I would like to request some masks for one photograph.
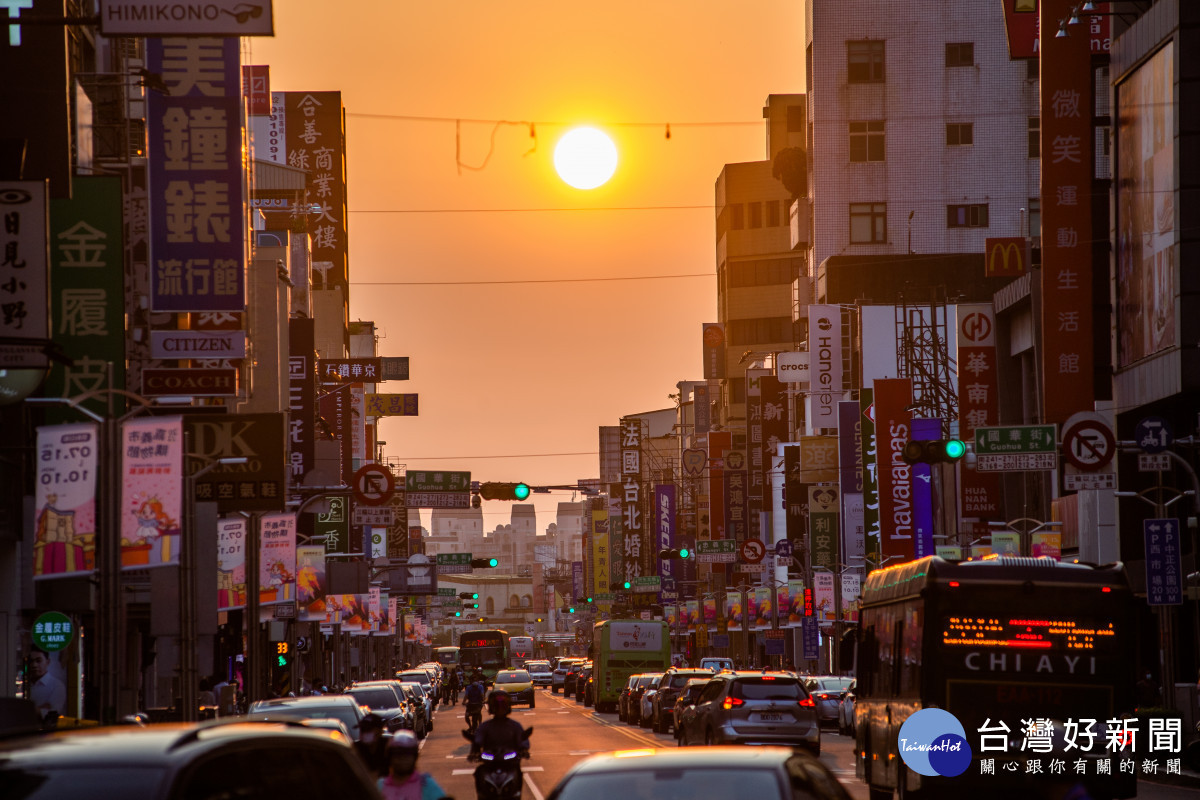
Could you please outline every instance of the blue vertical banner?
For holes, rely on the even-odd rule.
[[[819,656],[819,629],[817,617],[804,617],[801,622],[802,628],[802,658],[806,660],[816,660]]]
[[[839,484],[842,495],[863,493],[863,465],[862,428],[859,401],[838,402],[839,472]]]
[[[654,488],[654,524],[657,537],[658,550],[675,548],[676,500],[676,486],[672,484],[656,484]],[[659,573],[661,581],[660,601],[675,599],[675,563],[670,559],[659,559]]]
[[[911,466],[914,519],[914,558],[921,558],[925,556],[935,555],[933,533],[932,470],[930,464],[918,463]],[[913,441],[931,441],[941,439],[942,433],[942,423],[940,418],[913,418],[911,424],[911,437]]]
[[[572,561],[572,585],[573,593],[572,597],[586,597],[584,585],[584,563],[581,561]]]
[[[151,310],[164,312],[243,311],[245,306],[245,233],[240,38],[146,38],[146,71],[161,76],[166,92],[148,88],[146,117],[148,140]]]
[[[1181,549],[1178,519],[1146,519],[1143,524],[1145,544],[1146,585],[1147,601],[1149,605],[1181,605],[1182,601]]]

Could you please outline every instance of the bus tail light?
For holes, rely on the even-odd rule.
[[[960,586],[960,582],[952,580],[948,582],[949,587],[953,588],[957,588]]]
[[[726,697],[722,704],[722,708],[725,710],[729,710],[735,707],[744,705],[744,701],[742,699],[733,697]]]
[[[815,708],[815,703],[811,696],[808,696],[798,701],[799,706],[807,708]]]
[[[1110,593],[1111,591],[1111,587],[1105,586],[1101,588],[1102,593]]]

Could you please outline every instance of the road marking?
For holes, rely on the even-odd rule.
[[[544,800],[543,796],[532,779],[529,774],[529,770],[527,769],[524,775],[524,781],[529,787],[531,792],[536,800]]]
[[[595,752],[600,752],[602,751],[586,750],[578,750],[576,751],[569,751],[568,755],[575,756],[589,755]]]
[[[463,775],[472,774],[476,771],[473,769],[455,769],[452,771],[452,775]]]

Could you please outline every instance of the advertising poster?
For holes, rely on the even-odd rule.
[[[245,307],[245,222],[244,218],[240,51],[239,38],[146,38],[145,68],[161,78],[169,92],[146,92],[150,215],[151,309],[155,311],[242,311]]]
[[[662,649],[663,643],[662,639],[663,627],[657,622],[638,623],[634,622],[611,622],[608,627],[609,637],[609,645],[612,651],[617,653],[628,652],[656,652]]]
[[[811,417],[805,421],[809,431],[838,428],[838,407],[842,399],[843,377],[841,307],[836,305],[809,305],[808,310],[809,330],[810,382],[809,407]]]
[[[861,580],[859,575],[853,572],[846,572],[841,575],[842,584],[841,589],[842,611],[843,620],[847,622],[858,622],[859,601],[861,590]]]
[[[755,587],[747,597],[753,610],[753,617],[752,630],[758,630],[770,629],[772,625],[773,609],[771,597],[773,587]]]
[[[1036,558],[1043,556],[1051,557],[1057,560],[1061,560],[1061,534],[1054,532],[1031,533],[1031,556]]]
[[[728,631],[738,631],[742,630],[745,615],[740,592],[733,591],[727,593],[725,597],[725,617],[728,622]]]
[[[244,607],[246,600],[246,581],[245,552],[247,521],[245,517],[238,516],[218,520],[217,531],[217,563],[218,611]]]
[[[877,561],[881,558],[880,552],[881,538],[879,497],[878,488],[878,469],[875,418],[874,388],[864,387],[860,391],[860,422],[862,441],[863,470],[862,474],[864,521],[864,542],[868,557]]]
[[[801,580],[789,580],[787,589],[788,593],[787,622],[789,626],[798,626],[804,618],[804,582]],[[783,621],[781,618],[781,626]]]
[[[1009,556],[1021,556],[1021,549],[1020,534],[1015,532],[991,533],[991,548],[992,552],[998,555]]]
[[[718,614],[717,612],[717,602],[716,598],[704,598],[702,602],[703,617],[703,621],[706,626],[716,626]]]
[[[686,622],[689,630],[694,630],[700,625],[700,611],[698,601],[694,600],[685,601]]]
[[[864,499],[861,493],[843,494],[843,514],[842,523],[843,535],[842,544],[845,563],[851,565],[864,563],[865,554]]]
[[[340,624],[342,632],[352,632],[364,630],[369,622],[369,614],[367,608],[367,595],[363,594],[326,595],[326,613],[325,622],[331,624]],[[411,616],[408,621],[411,625]]]
[[[1176,143],[1175,106],[1174,43],[1170,40],[1117,87],[1117,141],[1119,147],[1117,193],[1117,273],[1118,366],[1123,367],[1176,344],[1176,297],[1179,292],[1176,234],[1176,168],[1174,150]]]
[[[813,574],[815,615],[821,622],[831,622],[835,620],[835,599],[834,576],[831,572],[815,571]]]
[[[951,545],[936,545],[934,554],[941,558],[949,560],[962,560],[962,547]]]
[[[96,521],[95,497],[98,456],[98,426],[90,423],[42,427],[37,428],[37,478],[35,500],[37,510],[35,520],[33,578],[66,576],[89,572],[94,568]]]
[[[126,569],[140,569],[178,563],[182,526],[183,422],[181,417],[132,418],[122,425],[122,471],[123,477],[121,527],[122,567]]]
[[[607,509],[596,508],[591,511],[592,528],[590,538],[592,551],[591,556],[591,564],[592,582],[589,592],[592,597],[610,593],[609,578],[611,572],[610,555],[609,515]]]
[[[785,627],[789,610],[790,600],[789,587],[787,583],[784,583],[775,587],[775,607],[777,610],[779,628]]]
[[[382,592],[381,587],[370,587],[367,594],[367,607],[369,618],[368,631],[379,631],[383,615]]]
[[[260,559],[259,582],[260,604],[266,604],[294,600],[296,595],[296,515],[292,513],[264,514],[260,519]]]
[[[912,470],[902,459],[903,448],[910,439],[912,393],[911,380],[904,379],[875,379],[874,384],[874,399],[878,469],[877,467],[882,552],[886,556],[899,556],[903,562],[914,558],[914,537],[915,519],[913,503]]]
[[[397,626],[399,618],[398,609],[398,598],[394,597],[388,597],[388,622],[387,635],[395,635],[397,631]]]
[[[298,621],[324,621],[326,617],[325,599],[328,588],[325,563],[325,551],[323,545],[296,547],[297,571],[297,590]]]
[[[914,558],[920,558],[934,554],[933,526],[934,522],[932,466],[924,463],[912,464],[910,469],[914,518]],[[911,422],[911,441],[928,441],[940,439],[942,434],[942,423],[940,418],[914,418]]]

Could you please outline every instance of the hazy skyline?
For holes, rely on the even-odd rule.
[[[803,93],[803,5],[793,1],[611,3],[601,12],[554,2],[427,4],[357,2],[336,8],[308,0],[275,2],[275,37],[246,40],[245,64],[269,64],[274,91],[340,90],[347,112],[351,318],[376,322],[381,356],[410,356],[411,381],[385,384],[382,391],[419,393],[420,417],[386,419],[379,428],[385,456],[421,469],[470,470],[473,478],[559,485],[598,475],[598,425],[616,425],[621,415],[669,407],[676,382],[700,378],[700,323],[716,320],[713,186],[724,164],[765,159],[765,126],[760,112],[769,94]],[[592,191],[573,190],[555,175],[551,156],[558,137],[583,123],[602,129],[616,142],[619,162],[613,180]],[[557,505],[570,494],[534,495],[540,531],[553,521]],[[484,502],[484,530],[509,521],[510,504]]]

